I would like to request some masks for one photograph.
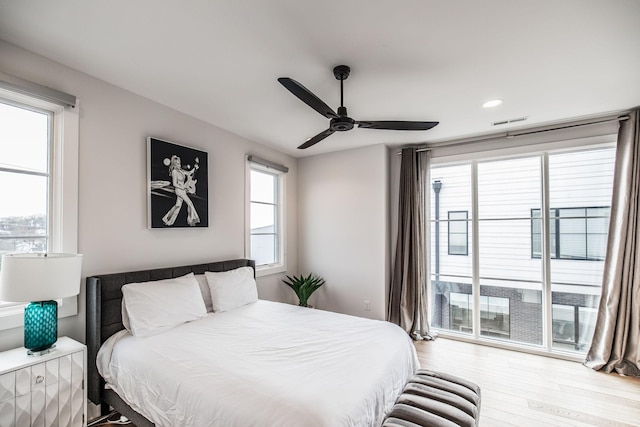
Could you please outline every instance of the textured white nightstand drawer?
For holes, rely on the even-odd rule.
[[[84,386],[86,370],[86,346],[64,337],[59,339],[55,350],[48,354],[40,356],[27,356],[24,348],[0,352],[0,427],[20,427],[24,426],[37,427],[86,427],[86,390]]]

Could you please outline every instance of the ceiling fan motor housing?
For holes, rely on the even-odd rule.
[[[353,129],[355,124],[355,121],[349,117],[340,115],[340,117],[338,118],[331,119],[330,124],[330,129],[337,131],[347,131]],[[346,115],[346,110],[345,113]]]

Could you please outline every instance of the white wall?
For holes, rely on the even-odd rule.
[[[83,278],[89,275],[220,260],[244,256],[245,234],[245,155],[252,154],[289,167],[287,179],[287,247],[289,269],[297,270],[297,176],[296,159],[228,132],[12,45],[0,41],[0,71],[42,84],[77,96],[80,104],[79,252],[84,254]],[[209,156],[209,228],[154,230],[147,229],[146,160],[146,136],[152,136],[207,151]],[[85,299],[84,288],[79,298],[78,316],[61,319],[58,333],[85,342]],[[258,278],[260,298],[279,300],[287,293],[281,282],[282,274]],[[0,350],[22,345],[22,327],[0,332]]]
[[[368,147],[303,158],[298,161],[298,227],[299,272],[303,274],[313,273],[325,277],[327,284],[311,297],[310,303],[324,309],[383,320],[386,313],[386,284],[389,274],[388,247],[388,151],[384,145]],[[364,311],[364,300],[370,301],[370,311]]]

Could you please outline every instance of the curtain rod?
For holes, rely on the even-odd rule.
[[[509,138],[553,131],[562,130],[571,128],[599,124],[608,123],[616,121],[624,121],[629,119],[630,115],[624,115],[618,117],[591,121],[582,123],[568,124],[568,125],[518,132],[505,132],[505,133],[489,135],[484,137],[473,138],[469,138],[461,140],[436,143],[432,147],[417,148],[416,152],[428,151],[434,148],[444,147],[469,143],[470,142],[479,142],[487,140],[502,138]],[[401,154],[400,150],[397,154]]]
[[[250,162],[253,162],[259,164],[268,168],[274,169],[282,172],[287,173],[289,169],[286,166],[275,163],[259,157],[257,156],[252,155],[248,155],[246,159]]]
[[[75,96],[30,81],[5,73],[0,73],[0,88],[25,95],[30,96],[49,102],[64,106],[67,106],[75,108],[77,100]]]

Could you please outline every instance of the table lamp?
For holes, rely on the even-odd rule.
[[[82,255],[78,254],[50,253],[3,254],[0,269],[0,301],[13,302],[29,302],[24,311],[24,345],[29,354],[46,354],[52,350],[57,339],[57,301],[53,300],[78,295],[80,290]]]

